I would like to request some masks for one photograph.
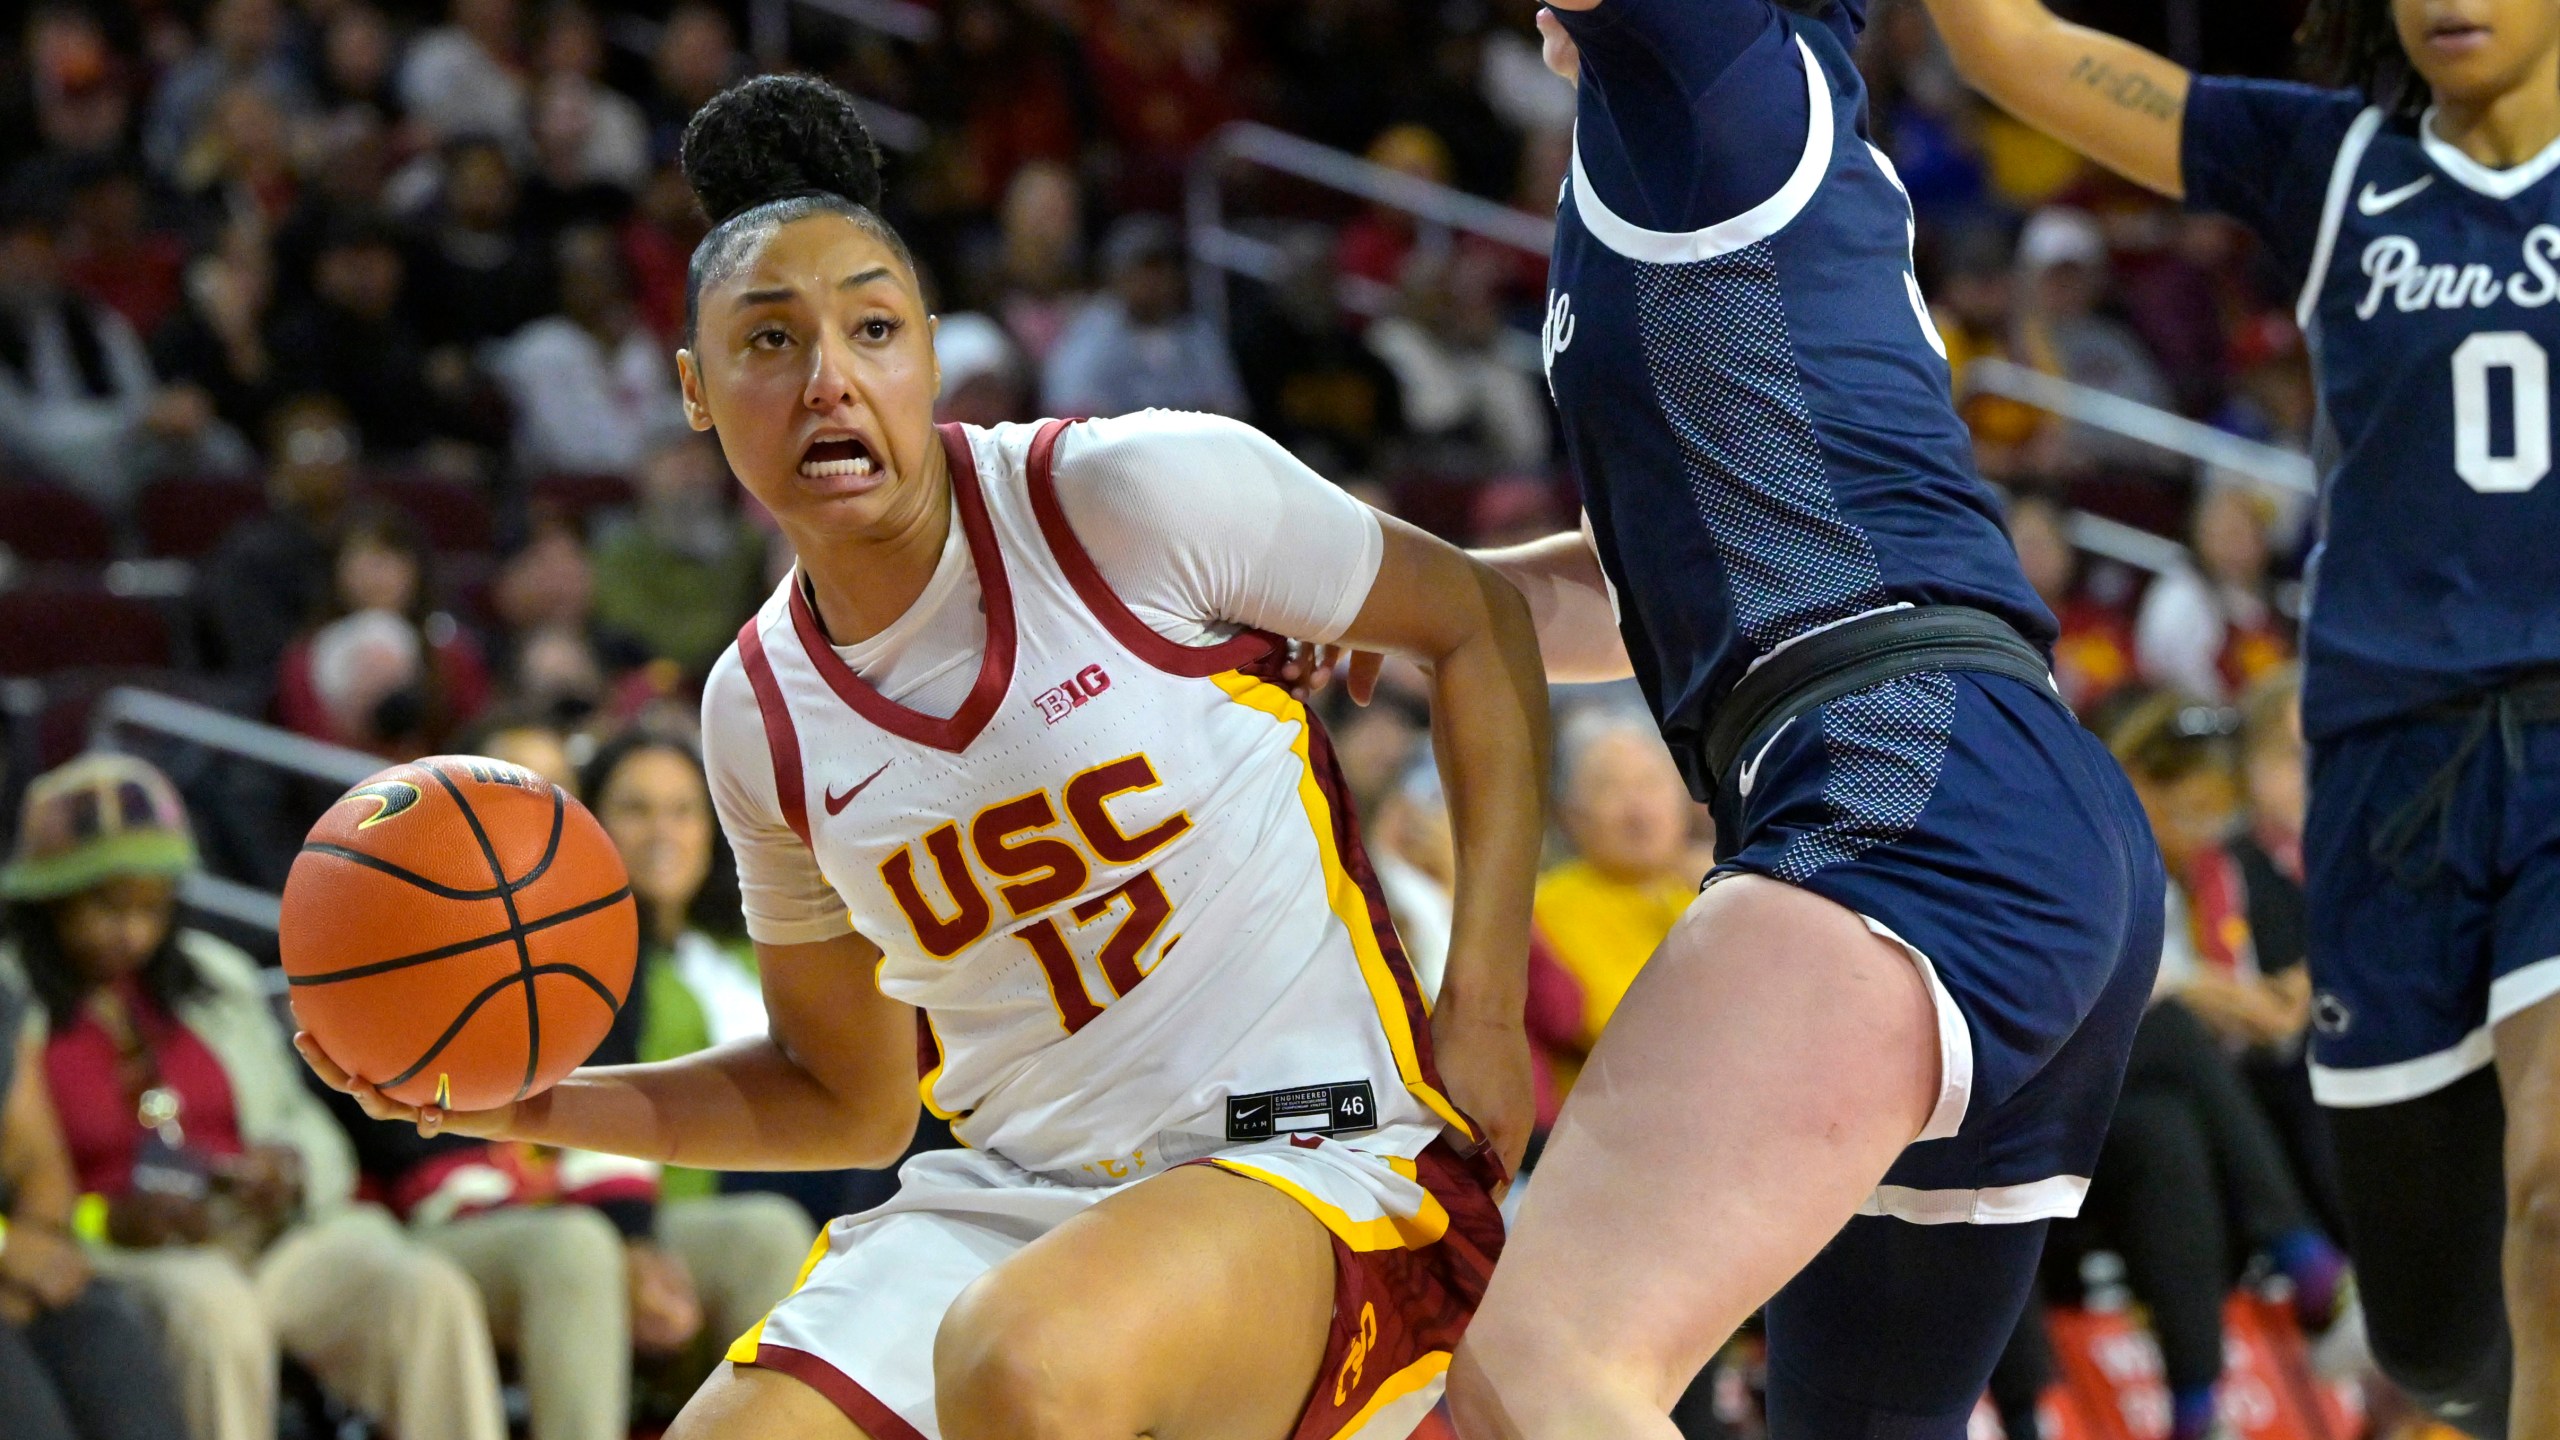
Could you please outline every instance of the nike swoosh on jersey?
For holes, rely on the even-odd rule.
[[[825,808],[831,817],[836,815],[889,767],[885,762],[881,767],[847,790],[839,794],[830,789],[825,798]]]
[[[2400,205],[2432,184],[2434,177],[2424,176],[2405,185],[2387,192],[2378,192],[2372,181],[2366,183],[2356,200],[2356,206],[2360,214],[2369,217],[2378,216]]]
[[[1793,723],[1795,717],[1790,716],[1774,731],[1756,754],[1740,768],[1738,775],[1738,795],[1742,798],[1748,798],[1754,786],[1761,763],[1779,738]]]

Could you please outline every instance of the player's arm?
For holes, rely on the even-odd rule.
[[[1476,557],[1516,588],[1529,606],[1548,679],[1561,683],[1590,683],[1628,678],[1632,671],[1602,568],[1587,528],[1501,549],[1475,553]]]
[[[408,1106],[345,1074],[305,1033],[295,1044],[325,1083],[353,1096],[373,1118],[415,1123],[422,1133],[453,1133],[558,1146],[714,1170],[789,1170],[886,1167],[902,1155],[916,1125],[915,1010],[880,993],[872,980],[879,949],[855,933],[807,944],[756,944],[770,1032],[663,1062],[581,1069],[548,1090],[500,1109],[460,1113]]]
[[[1926,0],[1960,75],[1972,86],[2022,120],[2140,184],[2174,198],[2182,198],[2186,189],[2181,162],[2182,127],[2191,74],[2179,65],[2121,39],[2058,18],[2039,0]]]
[[[1547,698],[1534,622],[1522,594],[1487,564],[1395,518],[1381,517],[1385,543],[1376,580],[1340,642],[1357,648],[1401,654],[1418,662],[1429,678],[1434,745],[1456,843],[1455,892],[1450,944],[1432,1027],[1438,1064],[1453,1098],[1489,1131],[1507,1167],[1518,1167],[1535,1112],[1524,1027],[1531,902],[1545,829],[1544,782],[1551,756]]]

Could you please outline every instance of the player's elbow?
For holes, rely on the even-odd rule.
[[[918,1129],[921,1110],[912,1093],[903,1088],[899,1099],[868,1105],[854,1115],[824,1164],[813,1168],[882,1170],[893,1167],[904,1157]]]

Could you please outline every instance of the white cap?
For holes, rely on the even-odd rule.
[[[2033,274],[2066,262],[2103,267],[2107,252],[2103,233],[2097,220],[2085,210],[2061,206],[2047,206],[2036,211],[2025,224],[2016,246],[2016,265],[2021,272]]]
[[[972,381],[988,375],[1007,376],[1016,373],[1018,363],[1012,342],[998,322],[980,312],[964,312],[940,316],[933,344],[945,394],[953,394]]]

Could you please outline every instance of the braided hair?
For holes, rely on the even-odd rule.
[[[2312,0],[2297,38],[2305,79],[2332,87],[2354,89],[2397,118],[2415,118],[2430,101],[2429,87],[2410,63],[2400,43],[2391,0]]]

